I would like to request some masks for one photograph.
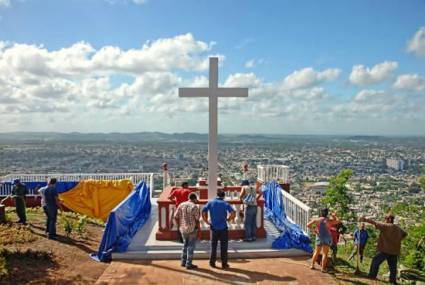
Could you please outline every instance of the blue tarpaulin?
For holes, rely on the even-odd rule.
[[[63,193],[68,191],[75,187],[78,183],[79,182],[59,182],[59,180],[56,184],[56,189],[58,193]],[[28,191],[29,194],[33,193],[34,194],[39,194],[34,192],[37,187],[39,188],[43,187],[47,185],[47,182],[21,182],[27,187]],[[9,184],[11,188],[12,186],[13,188],[13,183],[11,182],[6,182],[5,185]]]
[[[265,211],[264,218],[272,221],[273,223],[281,232],[280,236],[273,241],[272,248],[279,249],[297,248],[311,253],[312,249],[310,245],[311,242],[309,238],[298,225],[291,222],[287,219],[284,208],[282,189],[276,181],[271,181],[263,186],[262,190],[265,202]]]
[[[151,209],[150,192],[149,188],[143,180],[136,187],[124,200],[113,209],[108,218],[102,240],[97,253],[92,254],[93,258],[100,261],[110,261],[112,252],[125,252],[127,249],[133,237],[147,221],[150,215]]]

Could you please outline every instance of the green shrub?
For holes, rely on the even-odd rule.
[[[65,234],[68,238],[70,236],[74,228],[74,223],[70,220],[72,219],[67,218],[66,215],[62,215],[61,217],[61,221],[63,228],[65,232]]]
[[[80,235],[85,232],[87,223],[87,216],[83,215],[85,216],[81,216],[78,221],[75,228],[76,232]]]

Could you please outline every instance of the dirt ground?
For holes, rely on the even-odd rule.
[[[60,223],[58,218],[57,230],[59,237],[57,241],[47,239],[45,235],[45,216],[41,211],[33,212],[28,212],[28,226],[22,226],[12,223],[2,227],[0,235],[0,247],[8,251],[2,254],[6,257],[8,276],[0,278],[0,284],[94,284],[98,278],[110,264],[97,262],[91,259],[89,254],[96,251],[102,236],[103,227],[91,224],[87,224],[85,233],[81,235],[73,234],[69,237],[66,237],[63,227]],[[8,214],[12,221],[17,220],[16,216],[13,212]]]
[[[122,284],[200,284],[206,285],[211,284],[229,284],[233,285],[246,284],[323,284],[340,284],[331,275],[321,273],[320,270],[311,270],[306,258],[296,258],[279,258],[247,259],[229,260],[231,269],[210,268],[207,260],[196,260],[195,262],[200,268],[193,270],[188,270],[180,266],[179,260],[169,261],[164,260],[158,261],[124,262],[112,262],[110,266],[98,280],[97,285]]]

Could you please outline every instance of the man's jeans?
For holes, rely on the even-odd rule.
[[[256,222],[257,210],[257,206],[253,205],[254,206],[247,206],[246,204],[245,213],[244,227],[245,229],[245,239],[248,240],[255,240],[256,238]]]
[[[48,214],[48,210],[47,206],[43,206],[43,210],[46,216],[46,226],[45,233],[49,233],[48,232],[49,223],[48,225],[49,218],[48,220],[49,215]]]
[[[15,202],[16,212],[18,216],[19,220],[18,222],[21,223],[26,223],[26,207],[25,198],[21,196],[17,196],[15,199]]]
[[[181,258],[181,264],[187,267],[188,266],[192,265],[193,255],[195,249],[197,237],[197,234],[196,229],[194,232],[186,234],[187,233],[182,233],[183,243],[183,248]]]
[[[216,260],[216,254],[218,241],[220,241],[221,259],[222,265],[227,264],[228,242],[228,228],[221,230],[215,230],[211,229],[211,247],[210,260],[210,264],[215,264]]]
[[[388,265],[390,272],[390,283],[395,284],[396,284],[397,266],[397,260],[398,256],[396,255],[392,255],[380,252],[378,252],[374,257],[372,260],[369,273],[369,277],[374,278],[376,278],[378,274],[379,268],[379,267],[384,260],[387,260]]]
[[[56,237],[56,226],[57,214],[58,210],[57,207],[55,207],[47,206],[47,215],[48,213],[47,221],[49,238],[53,238]]]

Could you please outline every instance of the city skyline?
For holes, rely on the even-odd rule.
[[[179,100],[177,93],[179,86],[207,86],[209,56],[220,57],[219,85],[227,87],[250,87],[248,99],[230,98],[219,102],[219,134],[355,135],[424,136],[425,131],[425,4],[420,1],[389,1],[385,2],[363,1],[344,3],[333,1],[327,3],[275,1],[264,3],[245,1],[226,2],[188,1],[177,3],[169,1],[113,0],[74,1],[0,0],[0,132],[25,131],[43,131],[96,133],[157,131],[167,133],[206,133],[208,126],[207,100]]]

